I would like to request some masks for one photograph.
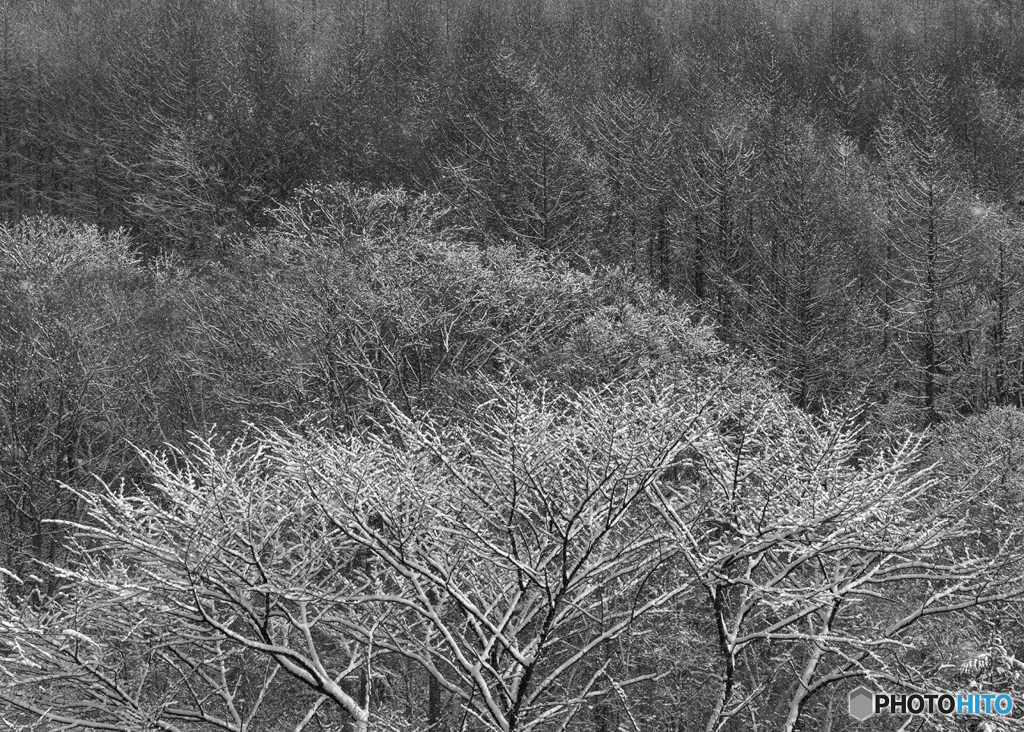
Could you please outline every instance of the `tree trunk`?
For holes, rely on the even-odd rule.
[[[432,675],[428,677],[428,706],[427,715],[428,727],[431,731],[440,729],[442,706],[441,686]]]

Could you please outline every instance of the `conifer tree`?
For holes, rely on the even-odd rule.
[[[684,184],[677,193],[688,221],[690,276],[690,288],[696,300],[706,300],[717,320],[723,337],[727,340],[734,338],[738,319],[746,310],[746,286],[752,276],[752,253],[750,235],[752,185],[756,174],[755,161],[756,151],[749,133],[749,115],[726,104],[703,139],[698,142],[688,157]]]
[[[602,189],[607,193],[603,230],[606,256],[619,261],[625,256],[641,271],[648,273],[654,281],[668,285],[673,266],[669,241],[668,204],[672,187],[671,144],[671,128],[661,120],[651,98],[633,93],[608,93],[598,98],[587,110],[587,130],[590,146],[600,160]]]
[[[757,256],[757,279],[751,294],[753,300],[750,317],[744,325],[744,341],[773,364],[799,407],[820,408],[824,402],[839,399],[852,385],[851,365],[857,358],[857,337],[853,330],[853,309],[856,292],[848,232],[843,229],[852,213],[834,173],[836,154],[827,155],[828,147],[835,148],[836,138],[829,136],[821,141],[812,128],[796,129],[765,177],[765,203]]]
[[[899,115],[888,118],[878,134],[886,185],[882,192],[882,225],[887,251],[882,274],[891,288],[884,304],[888,321],[885,337],[905,358],[914,400],[926,422],[939,420],[945,383],[962,367],[951,343],[966,325],[956,314],[956,305],[967,281],[963,272],[966,262],[964,243],[966,228],[963,183],[956,171],[955,158],[940,105],[945,86],[943,78],[922,73],[913,78],[902,92],[906,101]]]
[[[459,203],[474,229],[487,238],[516,242],[564,254],[586,254],[598,226],[596,207],[603,193],[596,183],[596,165],[574,131],[565,110],[535,69],[527,69],[509,52],[494,60],[500,83],[488,93],[490,98],[474,109],[467,110],[462,161],[449,169],[448,174]]]

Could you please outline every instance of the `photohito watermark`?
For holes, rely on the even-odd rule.
[[[1013,708],[1013,700],[1009,694],[986,694],[982,693],[960,694],[892,694],[876,693],[863,686],[859,686],[849,693],[849,714],[858,721],[862,721],[876,714],[885,713],[899,714],[988,715],[1009,715]]]

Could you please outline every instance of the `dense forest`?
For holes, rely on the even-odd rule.
[[[1003,0],[0,0],[0,730],[222,732],[826,731],[853,729],[846,696],[859,684],[883,693],[1004,693],[1024,702],[1024,280],[1024,3]],[[879,715],[860,728],[1016,730],[1024,713],[1005,716]]]

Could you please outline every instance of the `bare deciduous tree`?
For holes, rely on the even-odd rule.
[[[338,441],[264,432],[217,452],[208,441],[197,443],[194,457],[176,456],[178,469],[152,455],[153,495],[130,495],[114,487],[78,495],[88,508],[69,568],[51,568],[67,580],[66,593],[45,600],[40,611],[7,597],[2,620],[14,658],[0,701],[29,714],[74,725],[128,730],[143,720],[168,730],[183,719],[240,732],[248,727],[283,675],[311,689],[316,699],[303,708],[288,707],[301,730],[324,703],[344,711],[358,730],[367,730],[377,683],[386,689],[397,656],[419,665],[461,710],[486,728],[508,732],[568,723],[584,705],[611,695],[628,707],[624,690],[664,675],[659,665],[618,656],[611,642],[632,632],[641,618],[689,590],[671,568],[676,550],[651,500],[651,489],[680,450],[709,428],[708,399],[675,386],[652,389],[638,382],[568,397],[498,385],[472,433],[411,421],[392,406],[390,428]],[[265,669],[244,684],[237,669]]]
[[[790,732],[807,719],[811,700],[830,685],[856,678],[919,691],[942,680],[906,658],[927,644],[924,628],[937,622],[952,622],[974,608],[1013,600],[1024,593],[1023,558],[1017,533],[1007,532],[981,540],[984,529],[970,515],[984,494],[985,486],[965,481],[953,490],[928,467],[921,467],[921,438],[908,439],[889,452],[862,459],[856,431],[841,421],[814,422],[767,400],[755,406],[730,429],[699,443],[694,468],[700,482],[661,488],[662,511],[673,526],[687,570],[704,589],[704,610],[717,630],[716,667],[709,675],[719,690],[705,729],[716,732],[742,712],[767,718],[770,704],[787,699],[783,728]]]

